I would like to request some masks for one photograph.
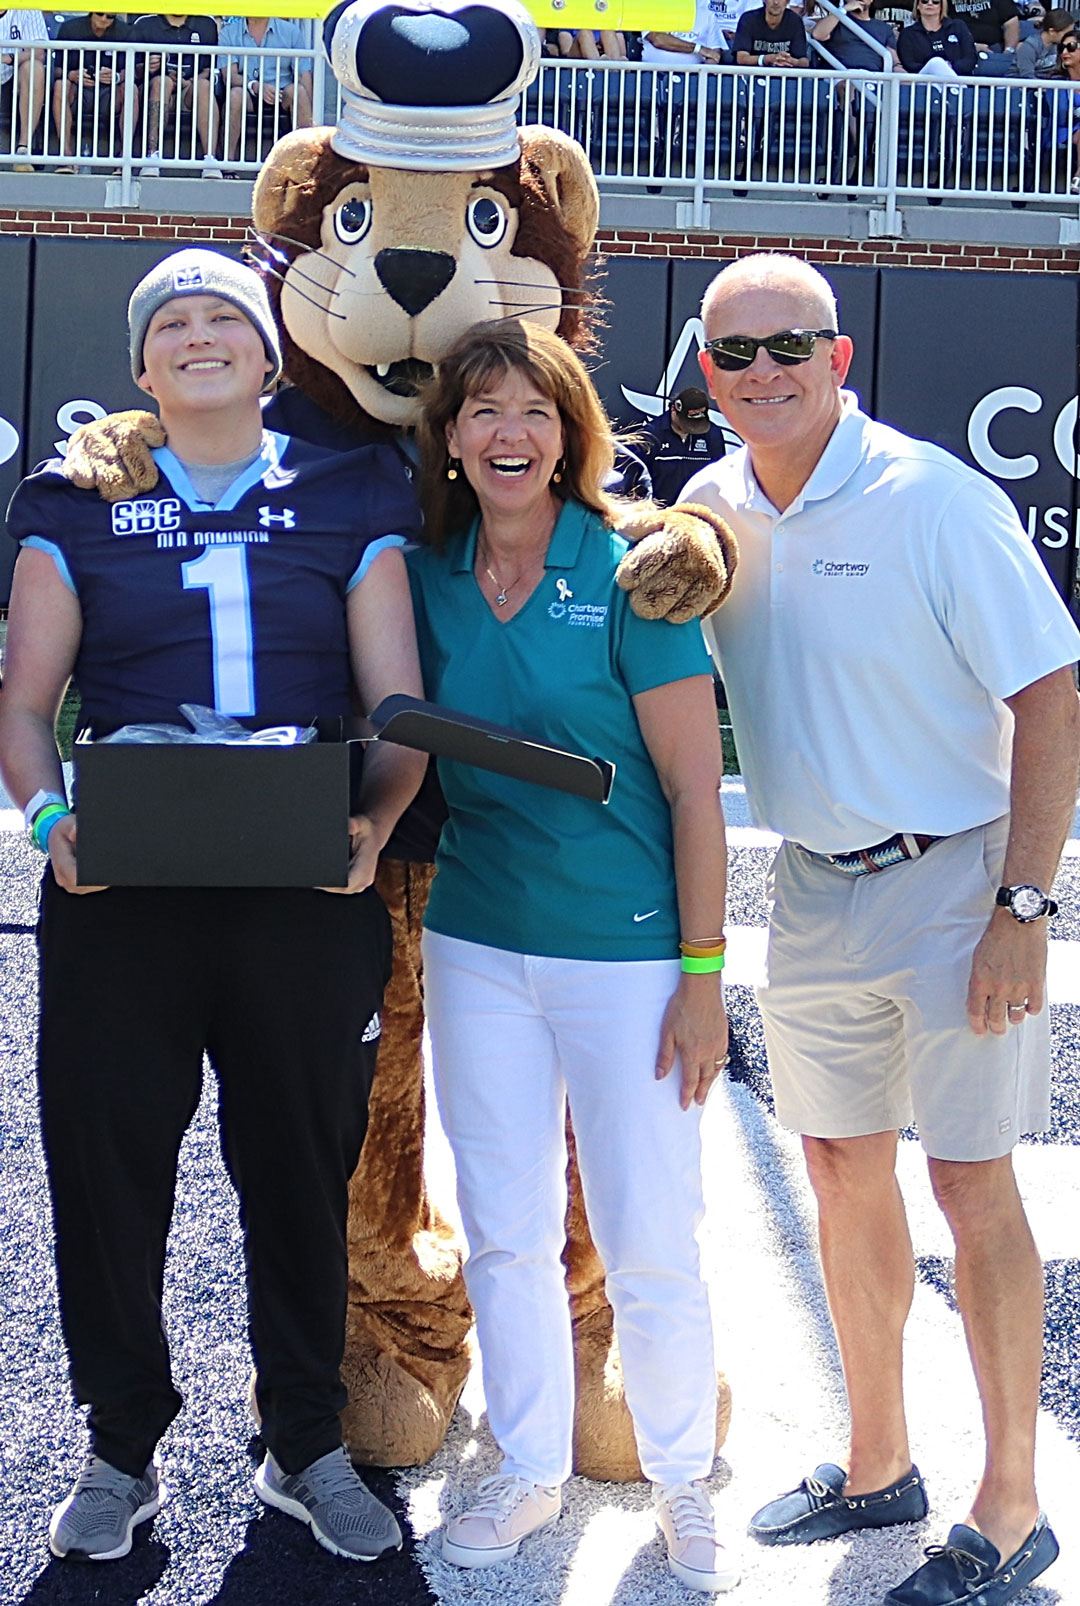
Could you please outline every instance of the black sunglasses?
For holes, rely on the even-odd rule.
[[[838,331],[828,329],[820,330],[791,329],[780,331],[767,337],[759,338],[742,335],[723,337],[705,342],[704,348],[719,369],[733,371],[751,366],[760,347],[777,363],[786,366],[796,365],[810,359],[814,352],[817,339],[838,339]]]
[[[1073,40],[1063,41],[1060,47],[1061,53],[1070,53],[1080,49],[1080,41]]]

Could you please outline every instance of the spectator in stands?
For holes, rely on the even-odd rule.
[[[159,178],[161,153],[165,128],[173,107],[193,112],[196,129],[203,146],[203,178],[222,178],[222,170],[215,158],[215,100],[212,84],[214,57],[187,55],[150,54],[147,63],[148,80],[144,138],[147,159],[139,174],[143,178]],[[218,41],[217,25],[209,16],[140,15],[131,31],[132,43],[180,46],[215,46]]]
[[[710,421],[708,395],[701,387],[689,386],[680,391],[672,400],[668,413],[647,423],[633,442],[635,450],[647,467],[652,483],[652,498],[662,506],[670,506],[677,502],[687,481],[696,473],[725,454],[726,444],[722,430]]]
[[[708,9],[710,27],[707,35],[703,36],[703,43],[707,46],[717,48],[726,60],[733,61],[732,44],[739,20],[744,11],[750,8],[746,0],[709,0]]]
[[[763,8],[744,11],[739,21],[733,41],[735,60],[741,66],[794,68],[809,66],[809,48],[802,19],[790,10],[786,0],[766,0]]]
[[[1020,19],[1015,0],[953,0],[952,7],[953,15],[966,23],[971,33],[979,56],[1001,53],[1012,55],[1016,50],[1020,36]]]
[[[47,44],[49,35],[44,17],[40,11],[20,10],[0,10],[0,109],[10,112],[14,121],[17,117],[14,171],[33,172],[33,165],[28,160],[30,144],[40,120],[45,98],[44,50],[35,49],[3,50],[4,45]]]
[[[826,12],[813,28],[812,37],[826,46],[842,67],[852,70],[882,71],[884,64],[880,55],[852,28],[846,27],[836,15]],[[871,0],[847,0],[844,11],[858,27],[890,52],[894,68],[900,68],[900,60],[895,45],[895,32],[889,23],[871,17]]]
[[[725,41],[719,36],[709,0],[696,0],[695,26],[691,33],[674,33],[653,30],[644,34],[641,60],[647,64],[669,66],[688,66],[695,63],[717,63],[722,59]]]
[[[76,136],[94,139],[95,151],[98,123],[103,119],[109,129],[108,154],[115,155],[118,127],[122,117],[126,87],[123,60],[115,52],[96,50],[92,51],[68,51],[52,61],[57,74],[53,87],[52,113],[62,153],[68,157],[77,155]],[[129,36],[128,24],[115,13],[108,12],[68,18],[59,27],[55,40],[62,45],[83,42],[125,42]],[[134,117],[138,118],[138,91],[133,84],[131,91],[135,98]],[[59,172],[72,171],[76,168],[58,167]]]
[[[903,70],[908,73],[942,77],[967,76],[974,71],[977,60],[975,44],[967,25],[962,20],[949,18],[949,0],[915,0],[911,23],[900,31],[897,48]]]
[[[1059,47],[1060,65],[1057,77],[1077,86],[1066,96],[1063,92],[1052,116],[1047,118],[1045,126],[1056,134],[1058,147],[1072,145],[1070,193],[1080,195],[1080,39],[1073,33],[1063,38]],[[1067,99],[1071,104],[1063,104]]]
[[[1039,32],[1022,40],[1016,48],[1016,70],[1020,77],[1048,79],[1061,76],[1062,43],[1074,32],[1075,24],[1072,15],[1065,9],[1055,9],[1045,13]]]
[[[274,17],[234,16],[223,22],[218,43],[235,48],[260,49],[266,55],[225,58],[221,60],[228,100],[226,114],[226,161],[236,161],[242,136],[249,128],[270,130],[270,144],[285,130],[277,127],[278,119],[289,119],[294,127],[312,126],[312,69],[310,63],[277,53],[281,51],[304,49],[306,42],[298,22]],[[259,114],[260,103],[265,110]]]
[[[578,60],[627,60],[626,40],[621,32],[606,30],[561,30],[557,32],[558,54],[564,58]]]

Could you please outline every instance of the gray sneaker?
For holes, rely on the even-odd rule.
[[[102,1561],[121,1558],[131,1552],[133,1528],[157,1513],[164,1499],[164,1488],[160,1483],[156,1464],[152,1462],[140,1478],[127,1475],[92,1453],[85,1462],[71,1493],[55,1510],[49,1528],[49,1546],[54,1556]]]
[[[349,1559],[372,1561],[388,1550],[402,1548],[402,1533],[392,1513],[372,1495],[353,1468],[344,1446],[337,1448],[294,1475],[286,1474],[268,1452],[255,1477],[256,1494],[266,1503],[310,1525],[315,1539],[330,1552]]]

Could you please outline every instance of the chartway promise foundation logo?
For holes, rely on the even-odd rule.
[[[812,574],[832,578],[840,577],[851,578],[861,578],[868,573],[870,565],[866,563],[832,562],[819,557],[812,562]]]

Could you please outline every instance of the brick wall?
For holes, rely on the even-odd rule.
[[[601,255],[730,259],[758,250],[793,252],[818,262],[854,265],[1074,273],[1080,271],[1080,247],[1060,248],[973,244],[925,243],[903,239],[853,240],[842,238],[616,229],[600,228],[596,238]],[[250,226],[247,216],[199,216],[137,212],[0,209],[0,234],[125,238],[242,243]]]
[[[92,212],[65,210],[0,209],[0,234],[125,238],[138,238],[152,240],[243,242],[251,222],[247,216],[201,216],[110,211]]]
[[[635,231],[620,228],[598,230],[597,247],[603,255],[730,259],[763,250],[797,254],[815,262],[861,266],[924,267],[928,268],[1039,271],[1073,274],[1080,270],[1080,247],[1062,248],[973,244],[925,243],[902,239],[855,240],[840,238],[688,232]]]

